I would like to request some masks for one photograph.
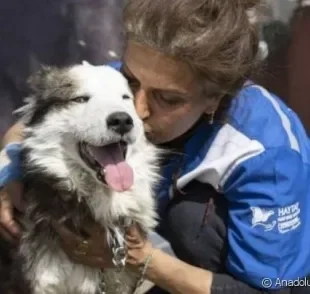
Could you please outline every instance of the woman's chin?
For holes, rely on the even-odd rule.
[[[158,145],[165,144],[170,142],[174,140],[174,139],[178,137],[175,137],[161,136],[157,134],[151,133],[145,133],[145,135],[148,141],[153,144]]]

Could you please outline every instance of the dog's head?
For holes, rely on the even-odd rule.
[[[19,111],[26,125],[26,133],[28,137],[25,141],[25,146],[33,149],[32,161],[49,171],[67,176],[70,170],[63,166],[63,162],[69,162],[77,164],[90,172],[100,181],[116,191],[128,190],[133,184],[133,169],[126,158],[139,149],[140,142],[145,142],[143,126],[135,111],[133,96],[130,90],[126,79],[117,71],[107,66],[94,66],[84,63],[68,68],[60,69],[45,67],[29,80],[31,94],[26,100],[26,104]],[[50,158],[49,164],[46,158]]]

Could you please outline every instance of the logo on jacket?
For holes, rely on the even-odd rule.
[[[263,209],[259,207],[251,207],[252,215],[252,228],[257,226],[261,226],[263,227],[265,231],[271,231],[275,226],[277,222],[276,220],[270,221],[269,220],[270,218],[275,212],[272,210]]]

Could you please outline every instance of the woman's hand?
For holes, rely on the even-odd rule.
[[[139,267],[144,264],[147,258],[151,253],[152,255],[153,248],[152,244],[141,231],[137,226],[133,225],[128,230],[126,235],[126,239],[128,251],[127,263],[133,266],[135,266]]]
[[[93,223],[94,224],[85,225],[83,229],[90,236],[86,239],[73,233],[65,225],[55,222],[54,221],[53,226],[59,236],[60,236],[62,247],[70,259],[78,263],[92,267],[99,268],[106,268],[113,267],[111,251],[107,243],[105,230],[97,224]],[[129,228],[125,237],[127,242],[128,254],[127,263],[136,267],[143,265],[146,259],[153,250],[151,242],[146,239],[144,235],[135,225]]]
[[[15,208],[22,212],[24,208],[24,205],[22,199],[22,195],[23,187],[21,183],[17,182],[12,182],[0,191],[0,233],[3,238],[12,243],[17,243],[20,236],[21,229],[19,225],[14,218],[14,214],[13,212]]]
[[[112,259],[109,246],[108,246],[106,238],[106,233],[98,224],[85,225],[83,229],[90,236],[86,239],[82,239],[84,238],[72,232],[62,224],[55,222],[54,221],[53,226],[60,238],[61,242],[62,248],[71,260],[77,263],[97,268],[107,268],[112,267]]]
[[[20,227],[14,219],[14,208],[18,209],[22,213],[24,206],[22,199],[23,187],[22,183],[18,182],[12,182],[0,191],[0,235],[8,241],[13,242],[17,242],[20,236]],[[18,122],[10,128],[4,136],[0,144],[2,149],[9,144],[21,142],[23,138],[23,133],[24,127],[22,123]],[[0,153],[0,166],[4,166],[14,159],[14,158],[19,156],[19,148],[15,147],[9,152],[2,150]]]

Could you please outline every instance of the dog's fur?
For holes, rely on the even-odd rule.
[[[159,150],[145,140],[142,123],[135,112],[132,94],[124,77],[118,71],[106,66],[93,66],[85,63],[68,68],[60,69],[45,67],[30,79],[31,93],[24,107],[19,111],[26,125],[22,157],[27,206],[26,218],[28,222],[19,247],[18,261],[21,266],[21,273],[30,287],[30,293],[39,294],[97,294],[99,290],[98,286],[103,275],[107,293],[131,293],[136,283],[136,275],[129,270],[119,273],[113,270],[104,272],[72,262],[62,250],[59,239],[52,226],[52,220],[67,218],[66,224],[76,233],[82,234],[83,224],[93,220],[112,230],[120,242],[123,243],[124,229],[120,222],[135,222],[146,234],[156,226],[155,202],[152,196],[152,191],[158,180],[157,162]],[[126,159],[134,171],[134,184],[129,191],[117,192],[108,188],[103,182],[98,179],[96,173],[82,160],[77,147],[79,142],[86,142],[95,146],[100,146],[115,140],[119,140],[120,136],[108,129],[106,121],[108,115],[116,111],[123,111],[130,115],[134,124],[133,129],[122,138],[129,144]],[[111,243],[111,235],[107,229],[107,238]],[[88,97],[89,101],[83,101],[84,96]]]

